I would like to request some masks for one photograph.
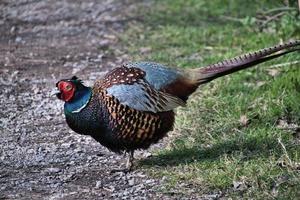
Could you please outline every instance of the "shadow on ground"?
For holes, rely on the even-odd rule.
[[[141,166],[174,166],[196,162],[207,161],[214,161],[224,155],[228,155],[233,154],[237,152],[240,154],[244,155],[243,160],[247,160],[254,159],[258,157],[268,157],[272,154],[282,153],[282,151],[279,147],[276,138],[270,137],[266,137],[262,139],[253,137],[253,138],[242,139],[238,138],[225,141],[215,144],[210,147],[205,147],[195,146],[187,148],[188,147],[181,147],[173,149],[147,159],[141,160],[140,163]]]

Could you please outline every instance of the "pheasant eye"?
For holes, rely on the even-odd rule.
[[[65,89],[66,91],[70,91],[72,89],[72,85],[68,84],[69,85],[66,85]]]

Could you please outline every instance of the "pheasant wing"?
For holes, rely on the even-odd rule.
[[[136,68],[128,68],[123,66],[112,71],[107,74],[104,79],[96,82],[94,87],[100,88],[106,90],[108,95],[114,96],[119,102],[132,108],[137,110],[144,111],[148,111],[156,113],[159,112],[169,111],[179,106],[184,106],[185,102],[179,98],[167,93],[158,90],[151,86],[145,78],[146,74],[142,69]]]

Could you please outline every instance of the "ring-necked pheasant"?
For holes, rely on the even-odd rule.
[[[60,80],[56,85],[59,90],[57,97],[65,102],[64,107],[64,111],[67,123],[71,129],[80,134],[89,135],[109,149],[115,152],[128,152],[130,156],[126,168],[131,169],[133,158],[133,154],[136,149],[146,149],[152,144],[157,142],[173,129],[174,119],[174,109],[179,106],[184,106],[189,96],[201,85],[217,78],[258,64],[278,57],[294,51],[299,50],[300,41],[295,41],[268,48],[220,62],[203,68],[190,69],[186,70],[181,69],[169,68],[160,64],[149,62],[137,62],[127,63],[120,67],[114,69],[107,73],[103,79],[96,81],[93,87],[87,87],[76,77]]]

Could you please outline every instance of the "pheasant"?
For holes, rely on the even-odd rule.
[[[138,149],[146,149],[152,144],[156,143],[165,136],[173,128],[175,116],[174,109],[180,106],[185,106],[189,96],[202,84],[207,83],[215,79],[240,70],[245,69],[292,52],[299,50],[300,41],[294,41],[257,51],[200,68],[190,69],[180,69],[170,68],[158,63],[148,62],[134,62],[126,63],[121,66],[110,71],[101,79],[96,81],[93,87],[88,87],[84,85],[82,81],[75,76],[69,79],[62,79],[55,84],[59,91],[56,95],[60,99],[64,101],[64,112],[67,123],[71,129],[80,134],[89,135],[101,144],[116,153],[129,153],[129,158],[126,165],[129,172],[131,170],[133,161],[134,151]]]

